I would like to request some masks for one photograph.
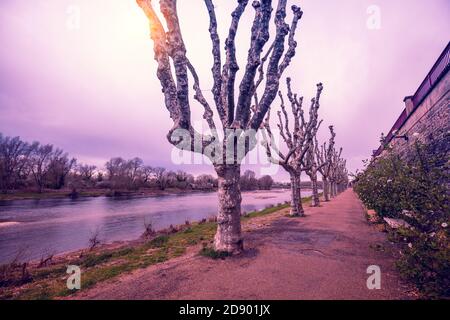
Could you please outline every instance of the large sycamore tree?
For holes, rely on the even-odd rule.
[[[168,134],[168,141],[178,148],[203,154],[210,159],[218,176],[218,226],[214,244],[216,250],[237,253],[243,249],[240,220],[241,208],[241,195],[239,183],[241,161],[255,145],[256,134],[278,92],[281,77],[294,56],[297,44],[294,38],[297,25],[303,13],[299,7],[292,5],[293,17],[289,25],[286,21],[287,0],[277,0],[273,21],[272,16],[274,8],[271,0],[253,1],[254,18],[252,27],[249,33],[249,44],[247,60],[242,78],[236,91],[237,73],[239,69],[236,56],[235,40],[241,17],[249,5],[249,0],[237,0],[235,9],[231,14],[231,22],[226,40],[222,45],[218,31],[215,7],[212,0],[204,0],[205,9],[208,13],[210,22],[209,31],[212,48],[212,72],[213,84],[212,91],[215,108],[221,123],[221,133],[214,121],[212,103],[207,100],[201,90],[199,77],[188,57],[180,26],[176,0],[159,0],[159,8],[165,21],[165,27],[156,13],[154,5],[156,1],[148,0],[136,0],[149,20],[151,38],[154,45],[154,57],[157,63],[157,76],[160,81],[165,100],[165,105],[174,124]],[[208,124],[211,134],[205,134],[194,129],[191,122],[191,103],[188,82],[193,79],[194,99],[200,103],[204,110],[204,118]],[[275,33],[271,40],[269,30],[272,20],[275,25]],[[261,85],[260,98],[257,93]],[[224,55],[221,49],[224,44]]]

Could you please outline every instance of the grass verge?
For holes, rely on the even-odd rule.
[[[140,268],[144,268],[183,255],[186,251],[187,247],[203,243],[203,250],[198,254],[215,259],[225,258],[226,254],[209,249],[208,245],[212,243],[217,225],[214,221],[207,222],[203,221],[180,227],[177,232],[162,231],[152,239],[135,244],[115,249],[106,249],[98,248],[92,252],[88,252],[78,257],[69,259],[44,268],[30,268],[31,282],[19,287],[0,287],[0,299],[46,300],[65,297],[75,293],[67,288],[66,283],[69,276],[66,272],[68,265],[76,265],[81,267],[82,290],[88,289],[96,284]],[[289,204],[282,204],[262,210],[251,212],[241,217],[243,221],[271,214],[289,207]],[[302,199],[304,203],[310,201],[310,197]]]

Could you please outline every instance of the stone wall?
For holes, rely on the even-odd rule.
[[[402,153],[408,145],[412,144],[418,139],[423,142],[433,139],[439,139],[445,134],[449,134],[450,128],[450,71],[447,71],[446,75],[440,80],[422,102],[415,110],[411,110],[411,97],[405,98],[406,110],[408,118],[400,128],[397,134],[398,138],[393,138],[388,145],[393,148],[396,152]],[[409,139],[399,138],[402,136],[405,136]],[[383,150],[382,156],[385,152]]]

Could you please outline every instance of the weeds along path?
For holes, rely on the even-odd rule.
[[[409,299],[408,288],[402,284],[394,267],[394,260],[391,247],[384,234],[376,230],[366,222],[364,209],[352,190],[347,190],[331,202],[323,204],[318,208],[307,207],[305,218],[290,218],[286,216],[288,208],[272,214],[248,220],[244,227],[246,250],[241,256],[215,260],[197,255],[199,247],[191,247],[185,255],[160,264],[148,267],[100,284],[88,290],[82,291],[71,298],[78,299]],[[381,270],[381,290],[368,290],[366,283],[368,277],[367,268],[371,265],[378,265]]]

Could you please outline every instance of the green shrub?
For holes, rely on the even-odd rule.
[[[384,156],[366,164],[365,170],[355,176],[354,190],[367,207],[375,210],[380,217],[390,217],[403,219],[411,225],[411,229],[397,231],[393,238],[403,245],[402,255],[397,264],[402,275],[413,281],[426,297],[448,297],[450,285],[450,250],[448,228],[450,218],[449,199],[449,174],[450,170],[449,161],[450,136],[448,132],[437,139],[431,139],[425,144],[416,141],[400,154],[390,150]]]

